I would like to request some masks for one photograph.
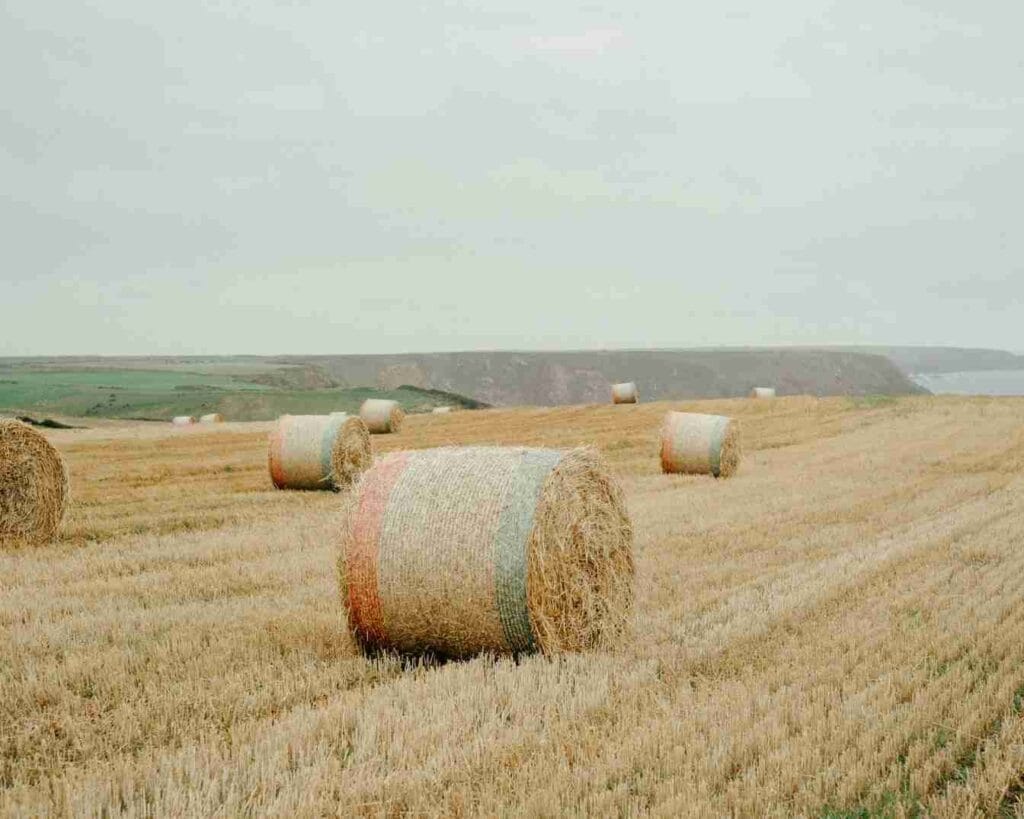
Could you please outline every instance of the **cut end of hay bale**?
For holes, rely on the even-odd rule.
[[[756,387],[751,390],[750,397],[758,399],[770,399],[776,397],[776,389],[771,387]]]
[[[626,382],[612,385],[611,390],[613,404],[635,404],[639,402],[638,388],[634,382]]]
[[[66,468],[59,453],[41,433],[18,421],[0,420],[0,546],[35,545],[51,542],[58,533],[68,503],[69,483]]]
[[[371,434],[386,434],[399,432],[403,423],[405,415],[398,402],[393,400],[379,399],[367,399],[363,404],[360,410],[360,416]]]
[[[358,476],[370,466],[373,459],[368,430],[361,419],[341,413],[321,416],[282,416],[271,433],[269,441],[268,466],[272,482],[277,489],[340,490],[351,486]]]
[[[530,618],[540,650],[546,653],[592,649],[621,633],[632,610],[634,573],[632,524],[627,514],[623,494],[594,448],[579,448],[565,453],[544,483],[538,503],[528,554],[528,594]]]
[[[177,426],[189,426],[196,423],[196,418],[192,416],[175,416],[172,420],[172,425]]]
[[[668,412],[662,427],[660,452],[662,472],[681,474],[706,474],[724,478],[731,477],[738,470],[742,455],[740,423],[728,417],[693,413]]]
[[[364,649],[462,657],[484,652],[513,653],[581,651],[604,645],[622,633],[633,603],[633,534],[621,491],[593,448],[565,452],[532,449],[471,447],[394,453],[377,462],[346,501],[338,564],[340,592],[352,633]]]
[[[203,424],[212,424],[223,423],[225,419],[223,415],[219,413],[213,413],[209,414],[205,414],[199,417],[199,422]]]

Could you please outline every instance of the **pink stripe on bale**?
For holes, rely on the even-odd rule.
[[[345,559],[347,581],[348,611],[353,631],[368,645],[380,645],[388,641],[379,594],[379,576],[380,539],[384,516],[393,488],[409,464],[409,453],[399,452],[385,458],[366,476],[352,533],[352,540],[348,547]]]
[[[288,416],[283,416],[271,434],[269,452],[269,469],[274,486],[278,489],[283,489],[287,486],[283,468],[282,439],[284,435],[284,430]]]

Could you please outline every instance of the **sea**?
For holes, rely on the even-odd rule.
[[[994,370],[945,373],[917,374],[911,375],[912,380],[936,394],[1003,396],[1024,396],[1024,370]]]

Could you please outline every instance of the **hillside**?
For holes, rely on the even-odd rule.
[[[195,415],[218,412],[235,421],[271,420],[284,413],[309,414],[337,411],[356,412],[366,398],[389,398],[399,401],[408,412],[424,412],[442,404],[475,409],[481,403],[452,393],[401,385],[384,391],[373,387],[340,387],[313,367],[271,367],[263,363],[263,372],[226,374],[209,367],[188,372],[150,361],[150,369],[89,368],[72,370],[66,362],[63,370],[22,363],[21,367],[0,364],[0,414],[27,414],[32,416],[156,420],[166,420],[176,415]]]
[[[747,394],[754,385],[775,385],[781,394],[840,395],[906,395],[924,392],[883,355],[832,350],[788,349],[738,349],[728,350],[579,351],[575,352],[472,352],[398,355],[290,356],[273,359],[279,363],[314,365],[342,383],[392,389],[402,384],[453,391],[497,406],[602,403],[608,400],[609,383],[636,380],[644,400],[738,397]]]
[[[925,392],[883,355],[847,350],[781,349],[711,349],[691,350],[536,352],[471,352],[389,355],[162,357],[0,359],[0,410],[121,418],[165,418],[171,415],[218,411],[238,420],[265,420],[283,412],[319,412],[331,409],[353,409],[369,394],[394,397],[413,411],[427,410],[440,403],[471,407],[479,403],[502,406],[529,405],[548,406],[607,402],[611,382],[636,380],[643,400],[739,397],[756,385],[775,385],[780,394],[841,395],[907,395]]]

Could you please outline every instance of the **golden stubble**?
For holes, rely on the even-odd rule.
[[[1024,681],[1024,401],[920,398],[882,403],[786,398],[770,402],[724,401],[476,412],[408,419],[401,434],[373,438],[376,452],[450,444],[497,444],[564,447],[594,443],[624,488],[636,535],[636,600],[626,639],[614,649],[556,658],[478,659],[442,664],[363,658],[346,633],[333,567],[341,498],[332,494],[275,492],[266,488],[266,425],[225,424],[209,430],[130,426],[47,433],[67,461],[74,490],[68,521],[57,544],[0,553],[0,813],[183,815],[511,814],[812,815],[863,807],[883,814],[986,815],[1019,809]],[[658,439],[661,419],[669,409],[730,415],[744,425],[744,468],[729,481],[659,474]]]

